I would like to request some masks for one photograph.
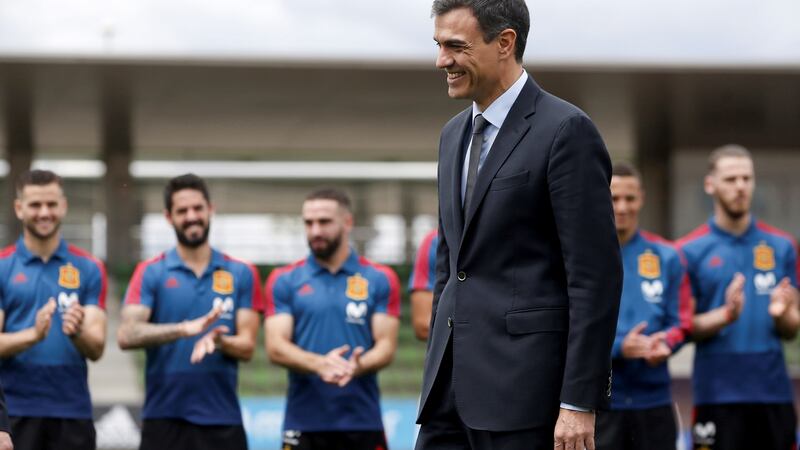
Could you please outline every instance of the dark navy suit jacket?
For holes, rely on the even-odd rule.
[[[610,194],[610,158],[599,134],[590,119],[576,107],[540,89],[530,78],[507,116],[480,170],[469,211],[462,213],[460,185],[465,151],[471,124],[471,107],[463,111],[444,125],[440,141],[438,179],[440,220],[433,311],[418,422],[427,421],[428,399],[449,339],[453,346],[452,380],[458,414],[468,427],[481,430],[506,431],[555,425],[560,402],[591,409],[607,408],[610,395],[610,353],[614,337],[621,290],[622,268]]]

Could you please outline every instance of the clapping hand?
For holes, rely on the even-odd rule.
[[[355,348],[348,359],[344,359],[344,355],[350,350],[350,345],[342,345],[325,354],[322,358],[317,372],[321,379],[327,383],[334,384],[340,387],[346,386],[357,374],[359,363],[359,359],[364,352],[364,348],[359,346]]]
[[[654,366],[658,365],[665,361],[673,352],[666,342],[666,333],[662,331],[648,336],[643,333],[647,326],[647,322],[641,322],[634,327],[625,337],[622,344],[622,356],[628,359],[644,359],[649,365]]]
[[[62,316],[62,330],[65,335],[73,337],[77,337],[80,333],[84,317],[84,307],[76,301],[71,304]]]
[[[730,323],[738,318],[743,308],[745,300],[744,293],[744,289],[745,279],[744,275],[740,273],[736,273],[733,279],[726,289],[725,294],[725,302],[724,306],[727,310]]]
[[[221,306],[216,305],[205,315],[195,319],[182,322],[182,333],[184,337],[189,337],[197,335],[201,333],[207,329],[221,316],[223,311]]]
[[[190,359],[191,363],[194,364],[200,363],[206,356],[211,354],[221,345],[221,337],[230,332],[229,327],[222,325],[214,328],[195,343]]]
[[[57,307],[55,299],[51,297],[46,304],[39,309],[36,313],[35,320],[35,324],[33,328],[36,335],[36,341],[43,341],[48,334],[52,323],[52,317]]]
[[[770,315],[774,318],[778,318],[785,314],[789,309],[791,307],[795,307],[798,303],[798,291],[792,286],[789,278],[785,277],[781,281],[772,291],[770,298],[770,303],[768,309]]]

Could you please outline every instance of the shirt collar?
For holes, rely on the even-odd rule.
[[[16,246],[16,253],[22,258],[24,263],[26,264],[36,259],[42,259],[37,255],[33,254],[25,245],[24,240],[24,236],[20,236],[17,241]],[[68,255],[68,246],[65,240],[61,237],[59,244],[51,258],[66,260]]]
[[[632,236],[626,243],[622,245],[622,249],[623,248],[629,247],[635,244],[640,240],[641,236],[640,229],[637,228],[635,232]]]
[[[747,229],[743,233],[739,235],[735,235],[721,228],[716,224],[714,216],[712,215],[708,222],[709,227],[714,233],[733,239],[745,239],[749,237],[756,229],[756,223],[757,221],[754,215],[751,214],[750,221]]]
[[[472,117],[473,121],[478,114],[482,114],[484,118],[492,125],[498,128],[501,128],[507,116],[522,90],[527,82],[528,76],[527,72],[523,69],[522,73],[512,86],[490,104],[485,111],[480,111],[478,106],[474,101],[472,107]]]
[[[360,271],[360,263],[359,265],[360,257],[354,248],[350,247],[348,257],[338,272],[344,272],[350,274],[354,274]],[[306,264],[313,275],[323,271],[327,272],[329,270],[319,264],[313,254],[309,254]]]
[[[173,269],[184,268],[189,270],[179,255],[176,248],[169,249],[165,256],[165,262],[168,269]],[[208,268],[215,269],[224,268],[225,259],[223,254],[212,247],[211,252],[211,260]]]

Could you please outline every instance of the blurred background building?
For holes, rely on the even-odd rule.
[[[51,168],[65,177],[71,207],[63,232],[68,239],[104,258],[117,278],[115,295],[118,299],[133,264],[172,245],[174,237],[163,219],[161,190],[166,178],[191,171],[208,178],[218,212],[212,224],[212,243],[235,256],[268,266],[290,262],[307,254],[298,212],[303,198],[315,185],[334,184],[345,187],[355,200],[357,218],[356,247],[371,258],[401,267],[410,263],[416,244],[436,222],[436,162],[439,128],[468,103],[447,98],[444,73],[436,69],[429,0],[386,3],[369,0],[292,2],[288,0],[168,1],[82,0],[66,4],[52,0],[0,0],[0,175],[3,185],[0,242],[11,243],[20,231],[11,209],[14,176],[31,166]],[[701,188],[710,149],[734,141],[754,151],[758,181],[754,208],[759,217],[798,236],[800,228],[800,182],[794,174],[800,166],[800,8],[796,0],[672,2],[529,0],[532,24],[524,66],[544,88],[582,107],[597,123],[614,160],[631,160],[642,169],[647,196],[643,227],[677,239],[708,218],[711,206]]]

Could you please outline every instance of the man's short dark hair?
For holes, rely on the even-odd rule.
[[[737,144],[728,144],[717,148],[710,153],[708,160],[708,172],[709,174],[714,171],[719,160],[726,157],[743,157],[752,160],[752,155],[749,150],[742,146]]]
[[[627,162],[623,161],[619,161],[614,163],[612,167],[612,176],[625,177],[635,177],[641,184],[641,177],[640,173],[635,166]]]
[[[43,186],[55,183],[63,190],[63,183],[62,178],[53,172],[48,170],[33,169],[23,172],[16,181],[16,191],[17,197],[21,197],[23,191],[25,187],[30,185]]]
[[[484,41],[487,43],[495,39],[503,30],[510,29],[516,31],[515,56],[516,61],[521,63],[525,49],[530,26],[530,16],[525,0],[434,0],[432,7],[432,16],[440,16],[458,8],[469,8],[476,18],[483,34]]]
[[[339,205],[341,207],[347,211],[352,213],[352,204],[348,195],[341,189],[329,187],[323,187],[315,190],[306,196],[305,201],[316,200],[335,200]]]
[[[210,195],[206,184],[204,180],[195,174],[190,173],[171,178],[164,189],[164,204],[167,211],[171,212],[173,201],[173,194],[181,190],[188,189],[199,191],[208,203],[210,200]]]

